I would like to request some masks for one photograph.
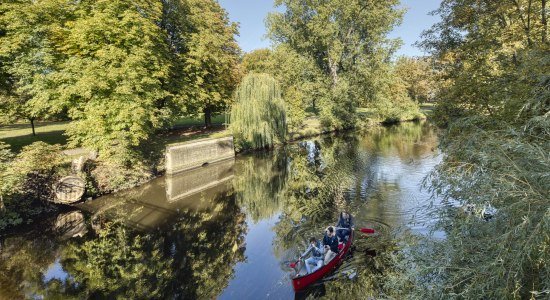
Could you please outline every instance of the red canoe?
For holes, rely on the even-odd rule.
[[[293,287],[296,292],[301,291],[324,277],[329,274],[333,271],[342,263],[350,249],[353,241],[354,231],[352,230],[348,239],[348,240],[344,246],[334,258],[330,262],[311,274],[302,275],[294,278],[292,280]]]

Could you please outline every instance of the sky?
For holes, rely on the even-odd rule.
[[[231,21],[240,23],[239,29],[240,35],[237,39],[241,47],[245,52],[249,52],[255,49],[270,47],[270,42],[266,37],[265,19],[268,13],[274,10],[273,5],[273,0],[219,0],[220,4],[228,11]],[[402,0],[402,5],[408,9],[402,24],[391,32],[390,37],[394,38],[399,36],[403,41],[403,46],[396,55],[419,56],[425,54],[420,50],[412,45],[419,39],[422,31],[429,28],[433,24],[438,21],[438,17],[427,15],[431,11],[437,9],[441,0]]]

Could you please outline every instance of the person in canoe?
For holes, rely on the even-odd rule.
[[[339,219],[337,225],[336,224],[337,230],[337,236],[340,241],[344,243],[346,243],[345,242],[349,236],[353,227],[354,227],[352,215],[344,211],[341,211]]]
[[[338,238],[336,237],[336,233],[334,228],[333,226],[329,226],[326,231],[326,233],[323,239],[323,243],[325,252],[325,259],[324,263],[326,264],[334,257],[335,257],[338,252]]]
[[[300,258],[304,258],[311,252],[311,256],[305,260],[305,266],[308,274],[312,273],[316,271],[323,266],[323,261],[324,249],[319,242],[315,237],[310,237],[310,244],[306,251],[302,254]],[[311,269],[311,265],[315,266]]]

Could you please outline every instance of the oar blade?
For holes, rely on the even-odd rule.
[[[362,228],[359,230],[363,233],[367,234],[371,234],[375,233],[375,230],[371,228]]]

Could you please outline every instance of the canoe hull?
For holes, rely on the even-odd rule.
[[[293,288],[296,292],[305,290],[309,286],[318,281],[327,275],[331,273],[341,264],[348,254],[350,249],[353,242],[354,234],[353,229],[347,242],[344,246],[339,252],[329,263],[313,273],[298,277],[292,279]]]

